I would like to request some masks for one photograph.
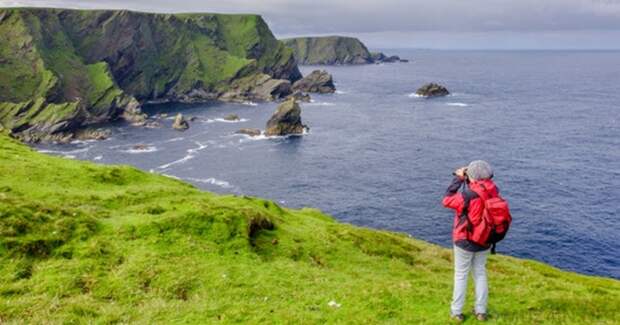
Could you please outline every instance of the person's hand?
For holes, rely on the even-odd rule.
[[[467,168],[466,167],[462,167],[458,169],[454,172],[454,175],[458,177],[462,180],[465,178],[465,173]]]

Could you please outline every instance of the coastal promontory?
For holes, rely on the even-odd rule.
[[[141,104],[152,101],[196,102],[210,100],[240,101],[251,100],[275,100],[290,94],[290,85],[302,77],[297,67],[292,51],[276,39],[263,19],[259,15],[187,14],[156,14],[135,12],[124,10],[79,10],[24,8],[0,9],[0,124],[19,138],[27,141],[52,140],[70,137],[74,131],[86,125],[123,118],[140,123],[144,118],[140,110]]]
[[[388,56],[379,52],[370,52],[364,43],[358,39],[353,37],[337,36],[326,36],[322,37],[302,37],[283,39],[284,44],[293,50],[298,63],[302,65],[354,65],[388,62],[407,61],[394,56]]]

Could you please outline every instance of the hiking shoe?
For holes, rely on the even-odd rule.
[[[478,313],[476,314],[475,315],[477,320],[480,321],[487,321],[487,314],[485,313]]]
[[[451,320],[457,323],[461,323],[464,322],[464,318],[465,319],[463,314],[459,314],[457,315],[451,315]]]

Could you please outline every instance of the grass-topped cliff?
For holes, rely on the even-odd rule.
[[[283,39],[284,44],[293,50],[297,59],[299,64],[308,65],[360,64],[365,64],[372,63],[373,59],[371,54],[365,45],[358,38],[339,36],[326,36],[322,37],[302,37]]]
[[[201,191],[183,182],[124,166],[103,166],[40,154],[4,135],[0,135],[0,316],[2,323],[164,323],[355,323],[446,324],[451,293],[452,267],[450,250],[394,233],[367,229],[340,223],[314,209],[290,210],[269,201],[247,197],[221,196]],[[492,256],[489,261],[491,322],[505,324],[617,324],[620,320],[620,281],[564,272],[541,263],[504,256]],[[332,300],[341,307],[327,305]]]
[[[19,133],[28,134],[27,140],[36,140],[39,136],[73,129],[79,126],[113,119],[126,112],[133,113],[138,112],[139,102],[152,100],[195,101],[212,99],[233,100],[256,99],[268,100],[278,96],[275,92],[283,89],[279,84],[297,80],[301,77],[291,50],[276,40],[263,19],[256,15],[184,14],[155,14],[116,10],[82,10],[15,8],[0,10],[0,124]]]

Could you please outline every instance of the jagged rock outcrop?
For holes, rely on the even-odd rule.
[[[284,44],[293,50],[298,63],[304,65],[348,65],[367,64],[385,62],[398,62],[402,60],[396,56],[387,57],[385,54],[378,52],[371,53],[363,43],[358,38],[339,36],[326,36],[322,37],[302,37],[283,39]]]
[[[47,140],[67,135],[86,125],[123,118],[137,125],[144,125],[146,118],[140,111],[140,103],[151,101],[167,101],[190,102],[213,100],[273,100],[289,95],[291,83],[301,78],[293,53],[275,38],[262,18],[256,15],[182,14],[155,14],[116,10],[77,10],[34,8],[0,8],[0,76],[0,124],[22,139],[29,141]]]
[[[183,114],[179,113],[178,113],[175,118],[174,123],[173,121],[172,128],[173,128],[180,131],[184,131],[188,129],[189,129],[189,122],[184,118]]]
[[[428,83],[419,88],[416,92],[417,96],[428,97],[435,97],[446,96],[450,94],[448,90],[443,86],[439,84],[435,83]]]
[[[336,91],[332,76],[327,71],[323,70],[314,70],[313,72],[301,79],[295,82],[292,87],[292,91],[298,91],[310,93],[332,93]]]
[[[279,79],[274,79],[265,74],[258,75],[245,78],[237,82],[233,82],[231,86],[232,89],[220,95],[219,99],[227,101],[234,101],[241,102],[250,100],[253,101],[271,101],[285,97],[291,93],[291,83],[289,80]]]
[[[290,99],[279,105],[276,111],[269,120],[266,125],[265,135],[270,136],[281,136],[295,134],[302,134],[307,128],[307,126],[303,125],[301,118],[301,109],[298,103],[294,99]]]

